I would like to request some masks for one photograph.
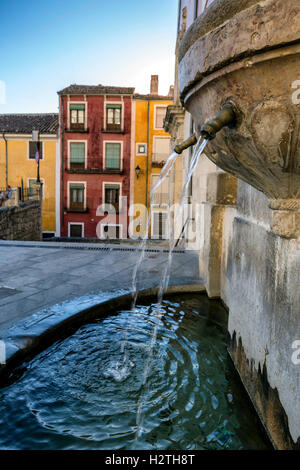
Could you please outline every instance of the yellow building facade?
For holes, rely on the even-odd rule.
[[[150,191],[157,181],[164,163],[167,159],[170,153],[170,136],[163,128],[167,107],[173,103],[171,94],[168,96],[161,96],[157,94],[158,82],[158,76],[152,76],[151,83],[151,93],[148,95],[142,95],[136,94],[134,97],[134,105],[135,135],[133,149],[133,154],[134,158],[133,163],[134,172],[133,179],[134,183],[133,190],[134,214],[130,214],[134,217],[134,232],[136,236],[144,236],[147,219],[151,209],[149,237],[153,238],[168,238],[168,227],[167,218],[169,195],[169,183],[168,178],[159,188],[150,202]]]
[[[5,188],[8,184],[13,188],[20,187],[27,188],[31,188],[36,181],[37,177],[37,163],[35,158],[37,147],[37,143],[32,141],[32,130],[39,130],[39,136],[40,160],[39,165],[40,179],[43,184],[43,194],[42,209],[43,231],[45,237],[50,236],[59,235],[59,213],[57,210],[57,199],[59,199],[59,171],[60,173],[58,154],[59,150],[58,139],[58,114],[29,115],[11,115],[0,115],[0,188]]]

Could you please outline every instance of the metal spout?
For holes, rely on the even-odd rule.
[[[196,144],[198,139],[197,140],[196,134],[194,134],[180,144],[176,145],[174,149],[175,152],[179,154],[180,154],[186,149]]]
[[[226,126],[233,127],[236,123],[237,118],[236,113],[234,106],[230,103],[226,103],[222,108],[214,119],[205,124],[201,128],[201,134],[203,138],[210,140],[214,139],[216,135],[220,130]]]

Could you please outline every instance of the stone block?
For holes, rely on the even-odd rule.
[[[270,226],[272,231],[277,235],[284,238],[291,239],[297,239],[300,235],[300,199],[277,199],[275,200],[270,200],[269,205],[270,209],[272,210],[271,215],[271,221]]]

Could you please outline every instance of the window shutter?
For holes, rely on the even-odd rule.
[[[153,215],[153,221],[152,236],[153,238],[166,239],[168,235],[168,226],[167,228],[168,214],[165,212],[154,212]]]
[[[164,181],[162,181],[160,185],[156,189],[153,195],[153,203],[156,204],[168,204],[169,200],[169,176],[167,176]],[[159,179],[159,175],[152,175],[152,190],[156,184],[157,184]]]
[[[166,107],[156,107],[156,128],[163,128],[163,124],[166,113]]]
[[[70,143],[70,159],[71,163],[84,163],[85,161],[85,143]]]
[[[77,183],[73,183],[71,184],[70,185],[70,189],[79,189],[84,190],[84,184]]]
[[[38,142],[34,141],[30,141],[29,144],[29,158],[31,159],[35,159],[36,152],[38,151]],[[43,159],[43,143],[41,142],[39,142],[39,156],[40,160]]]
[[[105,152],[105,165],[106,169],[120,169],[120,164],[121,148],[121,144],[117,143],[106,143]]]
[[[71,104],[70,106],[70,110],[74,110],[83,111],[85,110],[85,105],[83,104]]]

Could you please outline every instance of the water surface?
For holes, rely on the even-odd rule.
[[[226,333],[223,327],[226,313],[218,302],[209,300],[205,295],[179,296],[162,302],[163,313],[159,319],[154,315],[156,304],[137,306],[134,321],[128,321],[133,313],[128,310],[84,326],[67,339],[57,342],[28,363],[22,376],[14,383],[0,390],[0,449],[7,449],[164,449],[182,450],[205,449],[264,449],[269,446],[260,430],[257,419],[233,370],[226,349]],[[147,391],[143,386],[143,375],[153,331],[157,327],[157,338],[152,355],[151,366],[147,380]],[[137,410],[141,394],[144,394],[142,427],[139,431],[137,443]],[[126,332],[127,338],[127,361],[124,365],[120,346]]]

